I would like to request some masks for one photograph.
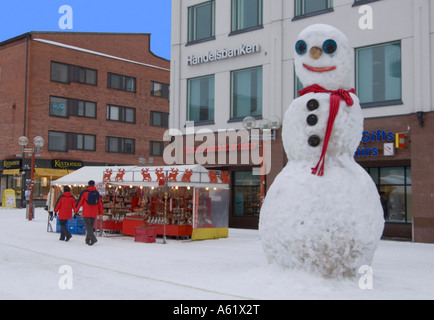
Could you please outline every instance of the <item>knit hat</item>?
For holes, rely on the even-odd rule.
[[[88,182],[89,187],[90,186],[94,186],[95,185],[95,181],[91,180]]]

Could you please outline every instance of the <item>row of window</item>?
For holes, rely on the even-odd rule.
[[[242,119],[247,116],[262,116],[262,66],[255,67],[231,72],[231,91],[230,96],[231,120],[236,121]],[[188,88],[187,107],[187,120],[198,122],[210,122],[214,121],[214,89],[215,85],[214,75],[207,76],[189,79],[187,84]]]
[[[51,75],[50,77],[51,81],[64,83],[68,84],[72,82],[97,86],[98,71],[94,69],[52,61],[51,64]],[[107,88],[130,92],[136,92],[136,78],[124,75],[112,73],[107,73]],[[151,81],[151,96],[165,98],[169,99],[169,85],[167,84]]]
[[[48,151],[59,152],[68,152],[69,150],[96,151],[96,136],[88,134],[66,132],[54,131],[49,131],[48,136]],[[107,136],[106,138],[105,151],[110,153],[135,154],[135,139]],[[151,156],[162,156],[164,149],[164,142],[156,141],[150,141],[150,147],[149,152]]]
[[[402,104],[401,52],[401,41],[360,48],[356,48],[356,89],[363,108]],[[262,66],[247,69],[231,71],[230,80],[230,121],[240,121],[247,116],[261,117],[262,113]],[[187,80],[187,120],[205,124],[214,122],[215,82],[214,74]],[[303,87],[295,75],[296,80],[295,97],[297,93]]]
[[[197,42],[201,42],[215,39],[215,23],[216,1],[212,0],[188,7],[188,44],[193,44]],[[263,23],[263,0],[232,0],[231,7],[231,35],[261,28]],[[333,0],[294,0],[295,19],[332,11],[333,9]],[[354,5],[362,4],[379,0],[355,0]]]
[[[50,96],[50,108],[49,112],[50,116],[66,117],[73,116],[81,117],[96,118],[97,103],[95,102],[60,97]],[[107,105],[106,110],[106,119],[109,120],[130,123],[136,123],[136,109],[130,107],[111,105]],[[168,122],[169,114],[167,113],[155,111],[151,111],[150,125],[153,126],[163,127],[168,128]]]

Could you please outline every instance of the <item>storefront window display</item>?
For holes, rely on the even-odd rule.
[[[240,171],[238,172],[234,172],[233,195],[234,216],[239,217],[258,217],[260,210],[260,175],[253,175],[251,171]]]
[[[377,186],[379,191],[384,212],[384,217],[386,222],[395,223],[411,223],[412,219],[411,202],[412,194],[411,167],[384,167],[380,168],[369,168],[367,169]]]

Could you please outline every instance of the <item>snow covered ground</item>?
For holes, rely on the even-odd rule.
[[[0,209],[0,299],[82,299],[219,300],[262,299],[271,300],[296,299],[434,299],[434,245],[392,241],[381,241],[373,262],[373,289],[359,289],[359,280],[329,280],[295,271],[281,269],[267,264],[257,230],[230,229],[229,238],[194,242],[168,239],[165,245],[160,237],[153,244],[134,242],[134,237],[99,237],[95,246],[87,246],[84,242],[84,236],[76,235],[68,242],[58,240],[60,234],[47,232],[47,212],[38,208],[34,221],[25,220],[25,209]],[[66,275],[72,284],[71,290],[64,287]],[[63,271],[66,265],[67,272]]]

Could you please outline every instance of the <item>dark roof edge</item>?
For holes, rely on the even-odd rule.
[[[70,34],[77,35],[84,34],[90,35],[90,34],[113,35],[148,35],[148,42],[149,51],[152,55],[156,57],[164,60],[170,62],[170,59],[167,59],[157,55],[151,49],[151,33],[138,33],[106,32],[82,32],[48,31],[31,31],[21,35],[11,38],[2,42],[0,42],[0,46],[29,37],[33,34]]]

